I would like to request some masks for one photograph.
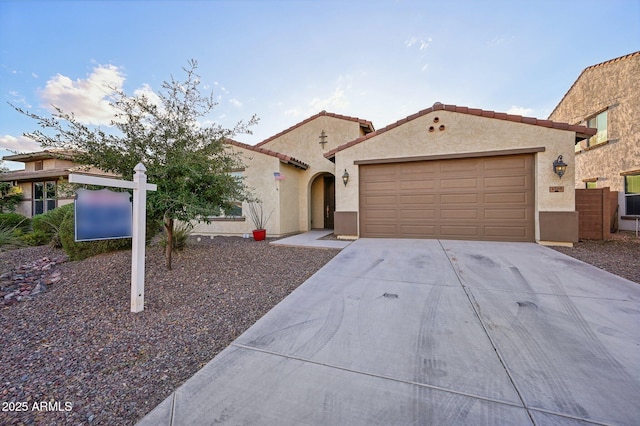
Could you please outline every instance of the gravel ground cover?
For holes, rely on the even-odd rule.
[[[272,246],[262,242],[232,237],[217,237],[196,242],[174,257],[174,271],[165,271],[161,248],[148,247],[144,313],[130,314],[130,251],[111,253],[81,261],[58,264],[53,272],[60,272],[61,279],[31,299],[0,308],[0,425],[133,425],[283,298],[336,255],[338,251]],[[633,234],[615,234],[613,241],[588,241],[577,243],[574,248],[555,248],[559,251],[636,282],[640,282],[640,242]],[[0,253],[0,274],[29,262],[63,256],[62,251],[45,246]]]
[[[55,266],[63,278],[32,299],[0,308],[0,425],[53,425],[70,424],[133,425],[293,290],[336,255],[338,251],[271,246],[267,243],[233,237],[216,237],[197,241],[175,256],[172,272],[165,269],[160,247],[148,247],[144,312],[135,314],[130,312],[130,251],[105,254],[78,262],[66,262]],[[44,246],[0,253],[0,274],[30,261],[61,256],[63,252]]]
[[[612,239],[604,241],[589,240],[576,243],[573,248],[561,247],[553,247],[558,251],[637,283],[640,283],[640,238],[637,238],[633,232],[625,232],[621,231],[612,235]]]

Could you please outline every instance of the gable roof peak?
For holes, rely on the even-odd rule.
[[[259,147],[268,143],[314,120],[322,116],[335,118],[354,122],[359,123],[361,127],[365,128],[365,133],[369,133],[375,131],[375,130],[371,121],[362,119],[355,117],[343,115],[328,112],[325,110],[323,110],[318,113],[264,140],[254,146]]]

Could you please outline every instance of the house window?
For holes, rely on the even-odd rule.
[[[597,187],[597,182],[595,181],[589,181],[585,182],[585,188],[588,189],[596,189]]]
[[[624,176],[625,180],[625,189],[626,211],[626,215],[640,215],[640,174],[636,175],[630,175]]]
[[[230,203],[232,204],[232,208],[228,210],[220,212],[220,214],[215,216],[210,216],[210,218],[215,220],[234,219],[241,219],[243,216],[242,202],[238,201]],[[242,180],[243,176],[242,171],[236,171],[229,174],[239,180]]]
[[[586,141],[586,147],[590,147],[607,142],[608,138],[607,125],[608,120],[607,117],[607,110],[606,110],[592,117],[587,120],[587,127],[593,128],[597,128],[597,133]]]
[[[33,182],[33,215],[45,213],[56,208],[56,181],[49,181],[47,182]]]
[[[43,170],[43,161],[41,160],[39,161],[35,161],[34,167],[35,169],[35,171],[39,171]]]

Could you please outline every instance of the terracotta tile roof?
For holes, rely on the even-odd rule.
[[[283,154],[254,145],[250,145],[230,139],[226,139],[226,143],[238,147],[271,156],[278,158],[281,162],[295,166],[304,170],[308,169],[309,165],[301,161],[287,155]]]
[[[527,124],[576,132],[576,135],[582,138],[586,138],[595,134],[597,130],[591,128],[546,120],[542,120],[535,118],[492,111],[453,105],[445,105],[436,101],[432,107],[425,109],[407,117],[376,131],[337,147],[324,154],[326,158],[331,159],[338,152],[376,136],[429,113],[440,110],[472,115]]]
[[[632,53],[619,57],[596,64],[588,67],[583,70],[578,77],[567,91],[551,113],[549,116],[550,118],[555,112],[575,86],[581,78],[587,71],[607,65],[632,58],[633,57],[640,57],[640,50]]]
[[[347,120],[359,123],[361,127],[365,128],[365,133],[369,133],[375,131],[375,130],[371,121],[366,120],[355,117],[348,116],[331,113],[324,110],[319,113],[312,116],[277,134],[272,136],[255,145],[259,147],[270,142],[275,139],[317,118],[323,116],[331,117],[340,119]]]

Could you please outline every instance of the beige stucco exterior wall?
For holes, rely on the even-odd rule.
[[[241,153],[243,162],[246,166],[244,173],[245,182],[250,189],[264,204],[265,213],[274,210],[267,227],[267,236],[278,236],[311,230],[312,215],[317,222],[318,209],[322,211],[323,203],[322,192],[312,187],[313,179],[324,173],[335,174],[334,163],[324,157],[324,153],[344,143],[356,139],[362,135],[360,124],[355,121],[322,115],[287,132],[259,147],[286,155],[307,164],[308,168],[304,170],[282,162],[276,157],[244,148],[233,146],[233,150]],[[194,229],[194,235],[240,235],[251,232],[253,226],[248,217],[246,204],[243,208],[247,221],[215,221],[209,224],[198,224]],[[324,129],[327,143],[323,148],[319,143],[319,136]],[[280,172],[284,179],[277,182],[274,178],[273,172]],[[312,200],[312,194],[318,196]]]
[[[620,216],[624,215],[625,206],[624,195],[624,179],[619,173],[640,169],[640,53],[625,58],[588,68],[583,72],[550,116],[550,120],[587,125],[585,120],[606,109],[608,121],[608,143],[575,154],[575,188],[585,188],[583,180],[597,178],[597,187],[608,187],[613,191],[619,191]],[[634,230],[636,225],[634,221],[619,220],[620,229]]]
[[[336,153],[336,170],[347,170],[350,175],[349,185],[336,185],[336,211],[359,211],[358,166],[353,163],[358,160],[370,160],[461,153],[468,153],[544,147],[546,151],[535,154],[535,184],[536,240],[539,240],[539,231],[538,212],[543,211],[575,211],[575,195],[573,188],[575,166],[572,157],[575,133],[532,125],[445,111],[434,111]],[[553,173],[552,164],[558,155],[562,155],[568,165],[566,174],[561,180]],[[565,192],[549,193],[549,186],[565,185]],[[430,126],[436,127],[434,132],[427,131]],[[444,130],[438,130],[440,126],[444,126]],[[433,124],[437,116],[438,122]]]
[[[229,148],[233,151],[240,154],[242,162],[245,166],[243,173],[244,181],[250,192],[263,203],[263,209],[266,215],[272,212],[271,217],[266,227],[268,236],[275,236],[280,235],[280,221],[278,220],[280,209],[278,185],[272,173],[280,171],[280,161],[275,157],[235,147]],[[193,235],[239,235],[250,234],[255,227],[249,216],[248,203],[243,203],[243,218],[234,219],[214,219],[209,223],[198,223],[194,225]]]

